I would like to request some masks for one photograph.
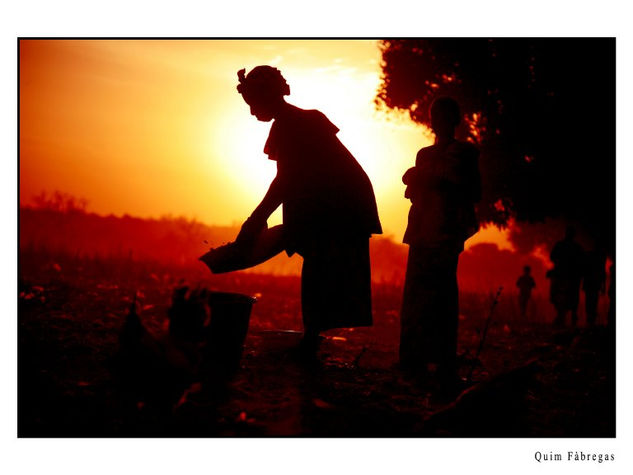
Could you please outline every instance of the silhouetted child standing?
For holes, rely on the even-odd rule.
[[[399,354],[402,367],[420,375],[425,375],[431,363],[437,365],[437,375],[443,388],[449,391],[457,384],[457,364],[458,290],[456,274],[459,255],[463,249],[465,240],[477,231],[478,223],[475,216],[474,203],[479,201],[481,193],[478,159],[479,152],[472,144],[455,140],[455,130],[460,121],[459,106],[452,98],[436,98],[431,107],[431,124],[436,136],[435,144],[418,151],[415,166],[405,173],[402,180],[407,186],[405,197],[412,201],[404,242],[410,245],[401,314],[401,330]]]
[[[525,319],[526,316],[528,303],[530,299],[532,290],[536,285],[534,280],[531,274],[531,267],[526,265],[523,269],[524,273],[517,279],[516,285],[519,289],[519,306],[520,310],[521,318]]]

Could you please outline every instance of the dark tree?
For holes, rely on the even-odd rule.
[[[464,117],[463,138],[477,143],[482,151],[480,159],[485,194],[478,210],[482,221],[504,225],[511,216],[519,222],[541,221],[548,217],[559,218],[576,223],[589,235],[606,243],[613,253],[615,228],[615,40],[607,38],[575,39],[508,39],[460,38],[451,39],[385,40],[381,42],[382,58],[382,82],[376,100],[378,106],[408,111],[413,121],[429,125],[428,109],[432,99],[442,95],[452,96],[460,103]]]

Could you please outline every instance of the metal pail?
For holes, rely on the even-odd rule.
[[[209,304],[211,313],[203,359],[203,364],[215,377],[225,377],[229,376],[238,369],[243,350],[243,345],[247,334],[252,306],[256,302],[255,298],[243,294],[223,292],[211,292],[209,296]]]

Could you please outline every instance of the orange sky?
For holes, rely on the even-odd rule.
[[[154,217],[169,214],[196,218],[210,224],[231,224],[243,221],[262,198],[275,173],[275,165],[261,152],[270,126],[251,117],[236,88],[236,70],[267,63],[279,67],[292,88],[288,101],[300,107],[321,109],[340,129],[339,137],[360,162],[373,182],[384,231],[399,240],[405,229],[409,202],[403,198],[402,173],[413,164],[416,151],[433,140],[426,129],[397,114],[376,111],[373,103],[380,76],[380,53],[376,41],[346,40],[168,40],[131,41],[127,40],[23,40],[20,44],[20,201],[27,204],[39,192],[59,190],[88,199],[88,209],[97,213]],[[501,236],[493,230],[477,238],[498,241]],[[278,210],[268,224],[281,222]]]

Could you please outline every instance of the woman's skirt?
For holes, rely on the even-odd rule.
[[[302,311],[305,330],[322,331],[335,328],[372,326],[371,285],[371,278],[369,248],[369,236],[320,236],[302,245],[298,251],[304,258],[302,273]]]

